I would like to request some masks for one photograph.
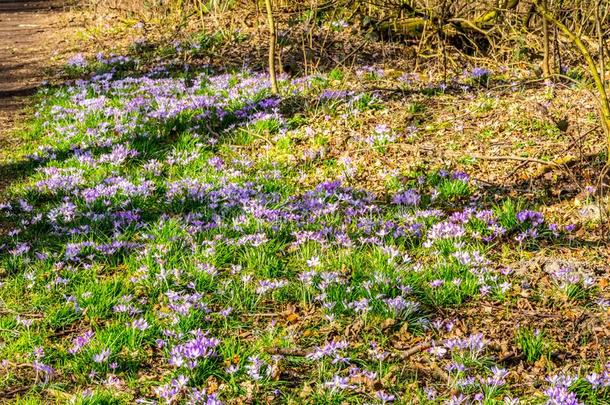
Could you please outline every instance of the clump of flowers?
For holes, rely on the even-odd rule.
[[[548,270],[552,280],[558,289],[570,299],[577,299],[575,300],[586,298],[592,291],[596,284],[595,278],[569,265],[564,265]]]
[[[68,351],[69,353],[74,354],[78,353],[81,349],[89,343],[94,336],[94,332],[90,331],[88,331],[74,339],[71,346]]]
[[[601,373],[593,372],[585,376],[585,380],[589,383],[592,389],[596,390],[610,387],[610,362],[605,367]]]
[[[472,69],[464,72],[464,76],[467,82],[480,85],[484,85],[488,82],[492,72],[488,69],[484,67],[475,67]]]
[[[73,68],[83,68],[87,67],[87,61],[84,55],[80,53],[71,57],[67,62],[67,66]]]
[[[196,368],[200,362],[212,358],[216,355],[216,347],[221,342],[217,339],[212,337],[208,337],[207,333],[200,330],[195,330],[190,333],[196,337],[183,343],[175,346],[170,350],[170,357],[169,364],[175,367],[182,367],[184,366],[190,369]]]
[[[545,390],[544,393],[548,398],[546,405],[584,405],[584,402],[579,401],[575,393],[569,390],[572,385],[577,381],[577,377],[564,375],[557,375],[546,378],[550,385],[550,387]]]
[[[391,128],[384,124],[380,124],[375,127],[372,135],[366,138],[366,142],[371,146],[381,151],[385,149],[389,143],[395,141],[396,137],[393,133]]]
[[[356,71],[357,76],[361,77],[365,77],[370,79],[374,79],[382,77],[386,74],[383,68],[372,66],[363,66]]]
[[[410,189],[405,191],[395,194],[392,200],[393,203],[399,205],[414,206],[418,206],[421,200],[421,196],[419,192],[413,189]]]

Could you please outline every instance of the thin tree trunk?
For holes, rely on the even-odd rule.
[[[561,50],[559,44],[559,33],[557,27],[554,27],[553,34],[554,35],[553,42],[554,49],[555,53],[556,69],[557,74],[561,74],[560,75],[564,73],[562,69],[563,67],[561,52]]]
[[[273,94],[278,94],[278,89],[276,71],[276,32],[275,23],[273,13],[272,0],[265,0],[266,9],[267,13],[269,36],[269,48],[268,57],[269,71],[271,83],[271,90]]]
[[[602,83],[606,83],[605,73],[606,69],[605,64],[605,44],[604,35],[601,24],[600,10],[601,6],[602,0],[598,0],[596,5],[595,14],[595,19],[596,29],[598,37],[599,55],[600,72],[600,76]]]
[[[543,53],[544,51],[543,60],[543,65],[542,67],[544,78],[548,80],[550,79],[551,72],[550,65],[550,49],[549,28],[547,19],[543,17],[542,19],[543,25]],[[543,7],[546,9],[546,0],[542,0]]]
[[[578,35],[573,32],[564,24],[556,18],[542,5],[540,0],[535,0],[534,3],[540,15],[558,28],[563,34],[567,36],[576,47],[587,63],[588,70],[592,77],[598,92],[598,99],[600,106],[601,114],[600,112],[601,123],[605,131],[607,139],[607,160],[610,164],[610,101],[603,81],[598,70],[598,66],[595,62],[589,51]]]

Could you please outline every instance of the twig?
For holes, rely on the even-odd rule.
[[[283,314],[279,312],[275,312],[271,313],[260,313],[248,314],[244,314],[245,316],[254,317],[275,317],[282,316]]]
[[[523,162],[518,165],[517,166],[517,167],[504,177],[504,181],[508,180],[510,178],[516,173],[528,164],[528,162]]]
[[[568,153],[573,147],[577,146],[576,144],[582,140],[587,136],[593,132],[601,128],[597,125],[591,129],[580,135],[576,138],[565,148],[565,152]]]
[[[476,155],[471,155],[473,158],[481,160],[511,160],[531,163],[535,163],[552,166],[559,167],[564,166],[561,164],[559,164],[553,161],[547,161],[539,159],[516,156],[498,156]]]
[[[31,387],[29,386],[24,386],[22,387],[16,388],[8,391],[0,392],[0,398],[4,398],[7,399],[12,398],[17,395],[24,392],[28,391]]]
[[[305,357],[310,353],[302,349],[296,348],[280,348],[270,347],[272,348],[267,348],[266,347],[265,352],[272,355],[294,356],[297,357]]]
[[[517,353],[513,352],[509,352],[502,356],[503,357],[498,358],[497,362],[501,364],[513,359],[517,359],[520,357]]]
[[[369,41],[367,40],[361,44],[354,50],[347,55],[338,62],[339,65],[344,66],[344,62],[359,51],[365,46],[369,44]]]
[[[44,317],[44,314],[42,313],[33,312],[29,313],[22,313],[6,308],[0,308],[0,316],[5,315],[19,315],[25,317],[31,318],[40,319]]]
[[[429,375],[436,378],[440,381],[447,382],[450,378],[448,374],[444,371],[437,365],[433,363],[429,363],[425,365],[417,363],[413,363],[413,368],[417,371],[423,374]]]
[[[601,237],[607,236],[607,226],[608,212],[603,205],[604,198],[600,198],[598,200],[598,204],[600,212],[600,219],[601,225],[600,227]],[[608,173],[610,169],[610,165],[605,164],[599,176],[598,181],[597,187],[600,197],[603,197],[604,193],[604,186],[606,186],[604,180]]]
[[[50,338],[56,338],[61,337],[72,334],[73,333],[79,331],[79,328],[73,327],[75,328],[64,329],[55,332],[47,336]]]
[[[414,346],[407,350],[403,351],[402,351],[400,355],[402,359],[407,359],[412,356],[428,349],[432,347],[432,341],[427,341],[429,342],[424,342]]]

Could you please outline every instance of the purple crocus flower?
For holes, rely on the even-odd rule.
[[[99,353],[94,355],[93,357],[93,361],[99,364],[103,363],[107,361],[111,353],[112,352],[108,349],[104,349]]]
[[[419,205],[421,198],[420,194],[416,190],[410,189],[399,193],[398,193],[393,197],[392,201],[394,204],[401,205],[415,206]]]

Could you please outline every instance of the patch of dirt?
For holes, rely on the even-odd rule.
[[[57,0],[30,0],[26,1],[12,0],[0,0],[0,174],[0,190],[4,189],[14,174],[5,163],[11,152],[20,140],[11,136],[15,127],[24,121],[26,114],[24,110],[29,104],[41,84],[48,79],[59,56],[69,48],[69,42],[76,25],[76,16],[68,2]]]

